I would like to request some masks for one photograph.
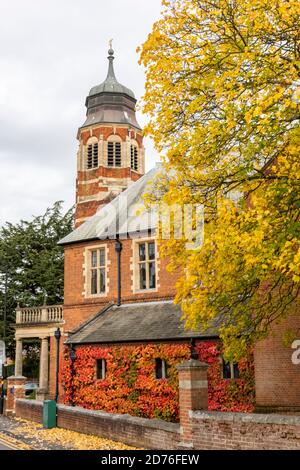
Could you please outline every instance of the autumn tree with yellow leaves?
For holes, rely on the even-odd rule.
[[[235,358],[243,353],[258,340],[269,334],[272,324],[297,311],[300,287],[300,184],[299,133],[300,25],[300,0],[168,0],[163,2],[163,12],[141,49],[141,63],[146,67],[146,91],[144,97],[144,111],[151,117],[146,132],[154,139],[157,149],[165,154],[165,166],[168,173],[173,170],[163,199],[169,204],[184,203],[205,204],[205,231],[203,246],[196,250],[189,250],[183,240],[168,240],[165,247],[173,266],[181,267],[183,274],[177,286],[177,302],[181,303],[188,327],[207,327],[218,324],[228,358]]]

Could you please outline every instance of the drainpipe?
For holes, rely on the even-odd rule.
[[[70,394],[71,402],[71,406],[75,406],[74,397],[74,383],[75,369],[74,365],[76,358],[76,354],[75,349],[73,346],[73,344],[70,344],[70,349],[69,349],[71,365],[71,389]]]
[[[56,403],[58,403],[59,395],[59,359],[60,343],[61,333],[60,328],[57,328],[57,330],[55,330],[54,334],[56,341],[56,384],[55,399]]]
[[[115,250],[117,254],[117,306],[120,306],[121,304],[121,258],[122,244],[118,238],[117,237],[115,244]]]

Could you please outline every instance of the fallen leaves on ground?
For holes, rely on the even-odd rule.
[[[77,450],[134,450],[135,448],[124,444],[96,436],[84,434],[60,428],[44,429],[42,425],[22,419],[17,418],[18,425],[12,431],[14,435],[18,436],[22,435],[24,438],[33,440],[33,446],[40,448],[47,449],[47,445],[53,445],[62,446],[66,449]]]
[[[16,447],[17,449],[22,450],[30,450],[31,448],[29,445],[22,442],[10,436],[9,437],[5,434],[0,433],[0,440],[5,444],[7,443],[9,447],[11,445]]]

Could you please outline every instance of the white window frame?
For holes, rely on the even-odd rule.
[[[151,292],[156,292],[158,289],[158,261],[157,244],[156,239],[150,238],[140,239],[134,240],[134,292],[138,293]],[[141,290],[140,285],[140,264],[148,264],[152,262],[156,263],[155,264],[155,274],[156,280],[154,289],[149,287],[150,282],[149,269],[146,268],[146,288]],[[148,247],[147,245],[146,251],[146,261],[140,261],[139,256],[139,245],[144,244],[148,245],[148,243],[154,243],[155,247],[155,255],[153,260],[149,260],[148,251]]]
[[[237,377],[234,376],[234,365],[237,364],[238,370],[240,373],[238,363],[235,363],[231,361],[229,362],[230,368],[230,378],[226,378],[224,375],[224,365],[228,363],[228,361],[225,361],[223,357],[221,357],[222,376],[222,378],[225,380],[237,380]]]
[[[107,371],[106,362],[106,360],[102,358],[103,359],[96,359],[96,380],[105,380]],[[98,361],[101,361],[101,377],[98,377]]]
[[[85,275],[85,297],[88,298],[106,297],[108,294],[108,250],[107,245],[96,245],[98,246],[93,246],[86,248],[85,253],[85,261],[84,265]],[[92,279],[92,270],[95,269],[98,271],[103,268],[105,268],[105,292],[98,292],[93,295],[91,285]],[[92,266],[92,252],[97,250],[97,266],[94,268]],[[100,266],[100,257],[99,250],[105,250],[105,264]],[[97,285],[100,281],[100,277],[98,276]]]
[[[160,378],[157,377],[156,370],[155,371],[155,376],[156,380],[160,380],[169,378],[167,376],[167,364],[166,360],[158,357],[157,359],[156,357],[156,360],[159,359],[162,361],[162,377]],[[155,365],[156,367],[156,363],[155,361]]]

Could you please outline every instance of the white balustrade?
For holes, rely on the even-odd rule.
[[[28,307],[22,308],[17,307],[16,312],[16,324],[30,324],[50,322],[51,323],[58,323],[63,321],[63,305],[55,305],[53,306],[49,306],[26,308]]]

